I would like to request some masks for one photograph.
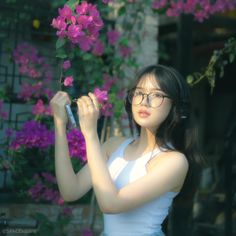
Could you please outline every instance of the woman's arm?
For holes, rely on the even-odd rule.
[[[56,177],[60,193],[62,197],[65,201],[74,201],[78,199],[84,195],[91,187],[91,179],[88,167],[85,165],[76,175],[75,173],[70,159],[67,140],[66,135],[66,128],[62,125],[55,125],[55,163]]]
[[[165,154],[166,156],[159,165],[155,165],[147,175],[132,183],[127,185],[119,190],[117,189],[112,180],[105,162],[96,130],[96,124],[99,112],[97,102],[95,97],[93,94],[89,94],[90,98],[84,96],[78,101],[80,122],[81,128],[85,138],[88,161],[88,165],[90,170],[92,182],[97,199],[97,200],[102,211],[106,213],[117,213],[130,210],[142,205],[171,190],[182,185],[188,170],[188,163],[185,156],[183,154],[175,152]],[[93,102],[91,105],[91,98]]]
[[[79,173],[75,174],[70,158],[69,154],[68,145],[66,134],[66,126],[68,119],[65,110],[65,104],[70,104],[70,99],[67,93],[61,91],[56,93],[56,95],[51,99],[50,104],[52,111],[54,119],[55,131],[55,165],[56,177],[59,189],[61,195],[65,201],[72,201],[76,200],[84,195],[91,187],[91,179],[88,167],[87,166],[83,167]]]
[[[85,195],[92,187],[92,183],[90,169],[87,163],[76,175],[73,169],[69,155],[68,146],[65,130],[64,128],[56,126],[56,131],[55,154],[55,158],[56,176],[60,192],[62,196],[65,201],[73,201],[77,200]],[[117,138],[111,138],[101,145],[102,159],[103,157],[106,164],[108,157],[112,151],[109,151],[116,149],[117,143],[121,143],[122,139],[117,140]]]
[[[98,138],[94,133],[94,135],[86,137],[86,145],[88,160],[88,164],[91,172],[91,176],[94,189],[101,210],[106,213],[118,213],[130,210],[138,207],[160,196],[169,191],[182,185],[188,170],[188,163],[185,156],[183,154],[175,152],[166,153],[162,154],[165,155],[159,163],[153,166],[151,170],[143,177],[127,185],[119,190],[115,187],[102,156],[101,147]]]

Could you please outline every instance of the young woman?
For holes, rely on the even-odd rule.
[[[178,72],[172,68],[161,65],[156,65],[148,67],[141,71],[137,77],[136,84],[128,91],[125,105],[131,124],[136,126],[138,135],[128,138],[112,137],[101,146],[97,132],[97,121],[99,117],[99,107],[96,97],[91,93],[77,99],[79,120],[81,130],[85,138],[88,162],[78,173],[74,173],[69,156],[66,134],[67,117],[64,106],[71,103],[69,96],[64,92],[58,92],[52,99],[50,103],[54,117],[56,139],[55,144],[55,155],[56,175],[60,192],[65,201],[74,201],[80,198],[93,187],[100,208],[104,215],[104,235],[113,236],[123,236],[130,235],[139,236],[164,235],[161,228],[162,223],[168,214],[173,198],[180,192],[194,156],[191,129],[189,125],[189,110],[190,106],[188,86]]]

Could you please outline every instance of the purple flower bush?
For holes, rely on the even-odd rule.
[[[217,1],[201,0],[202,1],[196,0],[179,1],[171,0],[153,0],[152,3],[152,8],[155,9],[166,9],[166,12],[167,16],[173,17],[177,17],[181,14],[190,14],[194,15],[195,19],[200,22],[202,22],[206,19],[209,18],[210,15],[227,10],[231,10],[235,8],[236,4],[236,1],[216,0]]]
[[[10,152],[14,166],[12,170],[15,184],[15,188],[21,197],[29,196],[34,202],[49,202],[60,205],[64,205],[64,200],[62,199],[58,190],[55,174],[53,156],[54,158],[54,131],[49,129],[43,124],[38,121],[33,120],[25,122],[21,129],[15,132],[15,134],[10,133],[12,140],[10,146]],[[84,137],[78,129],[72,129],[67,131],[67,135],[69,148],[69,153],[72,159],[72,162],[76,171],[78,171],[86,162],[86,150]]]
[[[63,90],[69,90],[74,87],[83,91],[82,94],[86,94],[92,90],[97,97],[101,106],[101,115],[108,117],[114,115],[118,118],[121,114],[122,110],[120,108],[123,103],[121,99],[115,96],[124,88],[116,86],[119,79],[124,77],[123,65],[129,63],[131,67],[135,66],[133,62],[132,53],[132,49],[127,40],[119,31],[108,24],[104,24],[103,19],[107,17],[107,13],[110,8],[109,4],[114,1],[104,1],[97,4],[97,5],[89,3],[86,1],[80,1],[75,3],[67,2],[63,7],[58,9],[58,16],[53,18],[51,25],[56,31],[58,38],[56,44],[56,56],[61,59],[61,75],[60,82]],[[107,98],[100,101],[101,95]],[[74,98],[79,96],[76,94],[72,95]]]
[[[56,204],[63,205],[64,203],[63,199],[60,196],[59,190],[55,189],[56,180],[55,176],[54,176],[50,173],[46,172],[42,172],[42,173],[33,175],[33,179],[35,180],[35,184],[31,187],[29,188],[28,193],[34,201],[38,202],[40,201],[51,202]],[[53,187],[54,185],[54,189]]]
[[[54,135],[53,131],[48,130],[45,125],[39,123],[39,122],[32,120],[34,121],[29,121],[25,123],[24,124],[21,130],[17,131],[15,137],[10,146],[11,150],[16,150],[20,148],[20,147],[29,148],[36,148],[45,149],[54,144]]]
[[[83,162],[83,163],[87,161],[86,154],[86,150],[85,141],[83,136],[81,132],[77,129],[72,129],[67,133],[67,137],[69,148],[69,153],[72,158],[76,158]]]
[[[24,82],[22,86],[21,85],[21,90],[18,95],[19,98],[28,101],[32,98],[38,98],[42,96],[46,96],[51,99],[53,92],[47,88],[51,87],[51,83],[53,76],[53,72],[51,67],[46,61],[44,57],[40,56],[37,49],[32,45],[26,42],[24,42],[17,45],[13,52],[13,59],[18,67],[19,74],[27,78],[29,80]]]

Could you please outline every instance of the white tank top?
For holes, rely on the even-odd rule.
[[[168,214],[171,205],[174,197],[179,193],[175,192],[166,192],[166,193],[152,201],[140,207],[133,210],[121,213],[115,214],[103,214],[104,220],[104,230],[103,235],[110,236],[154,236],[164,235],[161,229],[161,225],[164,220]],[[147,173],[146,169],[146,165],[149,160],[161,152],[161,150],[157,148],[152,153],[150,152],[143,155],[137,159],[133,161],[128,161],[124,159],[124,149],[134,140],[131,138],[124,141],[120,146],[111,156],[107,163],[109,170],[111,176],[117,188],[119,189],[128,184],[138,179],[143,176]]]

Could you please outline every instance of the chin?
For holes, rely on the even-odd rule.
[[[146,120],[142,121],[144,120],[135,119],[135,122],[140,126],[142,126],[140,127],[145,129],[152,130],[156,130],[158,127],[156,123],[152,123],[149,121]]]

